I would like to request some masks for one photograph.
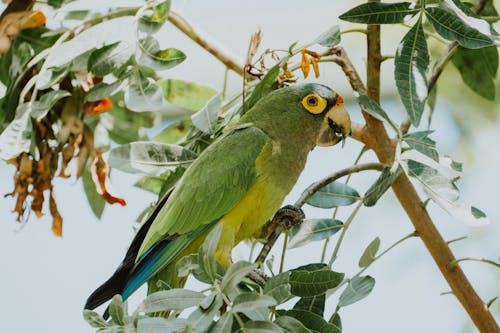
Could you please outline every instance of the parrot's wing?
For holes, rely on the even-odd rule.
[[[172,261],[197,237],[206,231],[237,204],[244,196],[257,177],[256,161],[266,144],[270,144],[270,138],[260,129],[249,126],[239,126],[206,149],[184,174],[175,190],[171,193],[168,199],[164,198],[151,216],[141,227],[123,261],[115,273],[88,298],[85,308],[92,309],[119,293],[126,298],[156,273]],[[139,243],[143,243],[139,250]]]
[[[202,154],[193,163],[183,176],[170,198],[151,226],[139,252],[139,256],[145,253],[156,243],[167,235],[184,234],[195,230],[202,226],[218,220],[233,208],[244,196],[254,182],[257,175],[256,161],[266,144],[270,144],[271,140],[263,131],[255,127],[249,126],[235,129],[213,144]]]

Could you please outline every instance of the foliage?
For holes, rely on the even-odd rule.
[[[307,78],[311,68],[319,76],[318,62],[346,64],[338,55],[342,32],[334,26],[302,46],[295,43],[284,49],[267,50],[257,57],[261,34],[253,35],[245,66],[244,87],[239,95],[228,97],[212,88],[170,77],[168,70],[181,64],[189,55],[173,47],[163,48],[155,35],[170,17],[170,1],[148,1],[139,7],[113,7],[91,8],[82,1],[48,1],[46,5],[65,15],[60,20],[58,30],[40,26],[19,30],[5,54],[0,59],[0,81],[5,87],[5,94],[0,100],[0,158],[16,167],[14,189],[10,195],[17,198],[14,209],[21,221],[30,211],[42,216],[47,191],[54,235],[62,235],[62,218],[57,209],[54,177],[80,178],[92,211],[100,219],[106,204],[126,202],[110,190],[109,167],[140,176],[136,186],[163,197],[179,180],[187,166],[235,120],[271,91]],[[444,66],[450,62],[458,69],[465,84],[481,97],[492,100],[496,92],[495,80],[498,68],[498,35],[491,24],[459,0],[385,3],[370,2],[355,7],[340,15],[340,19],[359,24],[405,24],[408,28],[394,53],[394,79],[408,120],[400,124],[364,91],[355,88],[361,109],[368,115],[384,123],[395,133],[392,164],[356,169],[355,165],[342,176],[361,171],[377,170],[377,176],[363,192],[333,177],[317,181],[305,190],[297,206],[305,204],[324,209],[335,209],[332,215],[306,219],[286,232],[279,273],[270,260],[265,263],[270,277],[262,281],[252,277],[256,269],[264,269],[263,263],[235,262],[224,271],[215,256],[221,229],[216,229],[207,237],[199,252],[181,259],[177,267],[180,276],[191,275],[206,285],[203,291],[180,289],[163,290],[149,295],[131,315],[125,302],[118,294],[109,305],[110,320],[86,309],[83,317],[100,332],[234,332],[342,332],[340,310],[368,296],[375,286],[375,278],[363,273],[382,256],[401,242],[416,235],[412,232],[380,253],[381,237],[369,243],[358,260],[359,272],[337,272],[332,269],[345,235],[361,207],[374,207],[397,179],[405,175],[421,186],[421,193],[458,219],[473,226],[488,224],[488,216],[476,207],[460,202],[456,182],[461,175],[461,165],[439,153],[430,128],[420,128],[427,107],[431,120],[436,94],[435,84]],[[317,263],[307,263],[294,269],[282,270],[286,249],[304,246],[314,241],[324,241],[324,251]],[[444,59],[433,56],[429,50],[430,36],[450,46]],[[328,242],[335,239],[336,244],[328,262],[325,254]],[[345,221],[336,217],[339,208],[351,213]],[[490,15],[497,14],[490,1],[487,8]],[[330,295],[340,294],[335,306]],[[142,215],[146,216],[152,211],[149,206]]]

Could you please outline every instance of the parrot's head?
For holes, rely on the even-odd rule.
[[[351,122],[350,117],[344,106],[344,100],[340,95],[329,88],[319,84],[306,84],[298,87],[302,97],[300,102],[304,112],[321,117],[321,123],[316,141],[316,145],[321,146],[332,146],[336,144],[340,141],[344,141],[351,133]]]

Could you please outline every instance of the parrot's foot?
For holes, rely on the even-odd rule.
[[[286,231],[287,231],[291,228],[296,225],[301,224],[305,217],[305,215],[302,209],[296,206],[292,205],[286,205],[278,210],[273,219],[276,220],[279,225]]]
[[[257,284],[262,287],[264,287],[266,282],[268,278],[265,273],[261,270],[257,268],[248,274],[248,278]]]

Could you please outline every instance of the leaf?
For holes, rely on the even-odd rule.
[[[111,167],[130,173],[140,173],[154,176],[158,176],[168,170],[172,170],[180,166],[188,166],[197,156],[195,153],[181,146],[171,144],[167,144],[151,141],[144,141],[142,142],[135,142],[127,144],[111,149],[109,155],[108,162]]]
[[[213,229],[207,236],[201,247],[199,248],[198,255],[200,268],[204,271],[211,282],[215,281],[217,269],[215,255],[221,234],[222,230],[222,225],[218,224]]]
[[[209,333],[231,333],[231,331],[233,324],[233,314],[230,312],[225,312],[219,319],[215,324],[215,325],[210,328]]]
[[[437,162],[439,162],[439,155],[436,149],[436,142],[428,137],[434,131],[421,131],[417,132],[409,133],[403,136],[403,140],[412,148],[425,155],[431,158]]]
[[[95,216],[99,219],[101,218],[105,207],[106,202],[105,201],[100,194],[97,193],[94,182],[93,182],[91,174],[87,167],[82,174],[82,182],[85,194],[90,207]]]
[[[419,162],[412,160],[408,160],[408,174],[419,181],[425,193],[437,204],[455,218],[468,225],[477,227],[487,225],[491,222],[485,214],[477,214],[477,208],[458,201],[459,193],[457,187],[452,181],[437,170]]]
[[[288,300],[291,296],[291,285],[289,284],[289,280],[291,273],[289,270],[272,277],[267,280],[263,290],[264,294],[268,295],[272,297],[280,304]]]
[[[108,20],[91,27],[85,30],[66,42],[59,45],[50,52],[44,64],[46,68],[65,66],[78,56],[92,49],[117,42],[122,42],[126,43],[131,47],[136,44],[135,21],[134,16],[125,16]]]
[[[289,280],[291,287],[291,294],[302,297],[310,297],[323,294],[330,289],[334,288],[340,284],[344,278],[344,274],[325,269],[321,269],[313,271],[306,271],[304,270],[292,271]]]
[[[149,313],[173,310],[181,310],[195,306],[201,303],[207,296],[203,293],[186,289],[177,288],[155,292],[149,295],[148,295],[138,307],[139,311]]]
[[[159,317],[143,317],[138,320],[137,325],[137,330],[142,333],[173,333],[181,331],[186,327],[187,322],[185,318],[179,318],[167,319]]]
[[[243,332],[254,333],[283,333],[282,329],[277,325],[271,322],[265,321],[250,321],[245,323]]]
[[[325,321],[323,317],[318,315],[317,314],[302,310],[294,310],[296,309],[287,311],[279,310],[278,312],[280,316],[289,316],[294,318],[300,321],[306,327],[313,332],[326,333],[341,333],[341,330],[336,326]]]
[[[462,79],[466,85],[479,95],[489,100],[494,100],[496,91],[495,78],[497,73],[499,61],[498,51],[495,45],[478,49],[467,49],[462,47],[458,47],[451,60],[460,73]]]
[[[493,40],[488,36],[480,32],[466,23],[457,16],[445,10],[438,7],[427,7],[425,11],[426,15],[436,32],[444,38],[452,41],[456,41],[461,45],[465,47],[474,49],[483,47],[493,45]]]
[[[255,265],[249,262],[243,261],[238,261],[230,266],[227,270],[221,281],[220,286],[221,290],[225,295],[229,295],[236,290],[236,285],[245,277],[255,269]]]
[[[121,295],[115,295],[112,299],[112,300],[109,306],[109,314],[113,320],[114,323],[118,325],[125,325],[124,318],[125,315],[123,301]]]
[[[66,97],[71,95],[71,93],[67,91],[63,90],[54,90],[56,91],[51,91],[43,95],[42,96],[39,101],[33,102],[32,107],[31,116],[34,118],[39,120],[44,117],[57,102],[62,99]]]
[[[131,47],[125,43],[115,42],[115,43],[104,46],[94,51],[89,55],[87,68],[89,72],[91,72],[97,77],[103,77],[119,68],[129,60],[132,55]]]
[[[402,23],[408,20],[420,11],[420,7],[410,2],[385,3],[373,2],[369,2],[353,8],[338,17],[343,20],[356,23],[373,24],[391,24]]]
[[[323,187],[310,197],[307,203],[312,206],[322,208],[332,208],[340,206],[346,206],[350,205],[360,199],[360,195],[356,190],[345,184],[338,182],[333,182]]]
[[[56,67],[48,69],[45,71],[40,72],[36,82],[36,88],[39,90],[44,90],[49,88],[59,83],[68,75],[69,71],[69,66],[64,66],[60,67]]]
[[[289,316],[284,315],[276,318],[277,319],[273,322],[283,328],[286,333],[310,333],[313,331],[311,331],[298,320],[294,318]]]
[[[165,108],[165,103],[161,89],[152,79],[145,77],[140,73],[138,73],[131,79],[129,79],[129,84],[125,90],[124,101],[127,108],[133,111],[139,112],[148,111],[159,111]]]
[[[312,241],[316,241],[321,240],[328,238],[338,232],[343,226],[342,221],[334,219],[328,218],[322,219],[312,219],[304,220],[301,224],[293,226],[289,231],[290,239],[288,244],[288,248],[294,248],[302,246]]]
[[[323,316],[324,313],[326,297],[325,294],[315,296],[311,297],[304,297],[300,298],[298,302],[294,305],[293,309],[298,310],[302,310],[314,313]]]
[[[95,328],[105,328],[109,326],[107,322],[102,318],[103,317],[94,311],[85,309],[83,311],[83,317],[88,324]]]
[[[384,110],[376,102],[366,95],[360,94],[358,98],[359,103],[364,107],[365,111],[375,118],[379,120],[388,124],[397,133],[399,133],[399,129],[397,125],[392,121]]]
[[[277,305],[276,301],[273,297],[266,295],[262,295],[255,293],[242,293],[237,296],[236,297],[233,302],[233,311],[245,314],[248,317],[253,320],[266,319],[264,318],[259,318],[254,316],[255,312],[263,308],[267,310],[270,307]]]
[[[364,251],[358,263],[359,267],[362,268],[367,267],[375,260],[378,249],[379,251],[380,242],[380,238],[376,237],[367,247]]]
[[[221,107],[222,100],[221,102],[220,94],[217,94],[209,100],[203,108],[191,116],[191,118],[193,125],[203,132],[207,133],[212,134],[214,130],[217,123],[218,117]]]
[[[213,300],[209,306],[205,310],[199,307],[188,316],[187,321],[187,332],[192,333],[203,333],[213,324],[213,319],[223,304],[222,298],[218,296],[214,297],[210,295],[206,297],[208,299],[212,298]]]
[[[179,277],[184,277],[188,276],[191,271],[197,269],[199,269],[199,261],[198,254],[196,253],[192,253],[194,254],[187,255],[179,259],[179,260],[176,266],[177,272]]]
[[[168,170],[158,176],[145,176],[140,178],[134,185],[135,186],[158,195],[162,194],[174,187],[177,182],[183,174],[186,169],[182,167],[179,167],[174,170]]]
[[[416,127],[419,125],[424,108],[427,94],[427,72],[429,64],[429,56],[425,36],[420,19],[409,31],[403,38],[398,47],[395,58],[395,74],[396,85],[401,98],[412,124]]]
[[[251,95],[245,103],[245,112],[251,109],[257,102],[259,100],[273,90],[274,85],[278,77],[282,63],[288,59],[285,58],[271,68],[262,79],[255,87]]]
[[[10,123],[0,135],[0,158],[4,160],[8,160],[16,157],[24,152],[28,152],[31,144],[32,124],[30,114],[31,107],[29,102],[18,106],[14,120]]]
[[[139,40],[140,51],[138,56],[137,62],[144,66],[149,67],[155,70],[160,71],[169,69],[176,66],[181,63],[186,59],[186,55],[181,51],[174,48],[160,49],[160,46],[157,40],[153,37],[149,35],[146,38]]]
[[[88,91],[84,98],[84,102],[90,102],[102,100],[103,98],[115,95],[115,94],[124,89],[128,81],[126,76],[111,83],[107,83],[101,82],[97,84]]]
[[[209,87],[186,81],[173,79],[166,79],[156,82],[163,90],[163,94],[167,101],[181,108],[194,112],[198,111],[213,97],[218,93],[215,90]]]
[[[339,298],[338,307],[344,307],[350,305],[368,296],[371,292],[375,284],[375,279],[370,276],[357,276],[350,280],[348,285]]]
[[[318,44],[324,47],[331,48],[337,45],[341,42],[341,36],[340,29],[338,25],[335,25],[328,30],[324,32],[318,37],[314,40],[313,44]]]
[[[363,198],[363,204],[368,207],[374,206],[376,203],[389,188],[396,179],[398,178],[402,171],[399,168],[392,172],[390,167],[385,167],[382,171],[379,177],[372,186],[368,189]]]
[[[157,32],[163,25],[166,21],[170,10],[171,2],[170,0],[166,1],[163,1],[156,5],[151,8],[152,9],[147,11],[140,17],[139,22],[139,27],[140,31],[150,34]]]

